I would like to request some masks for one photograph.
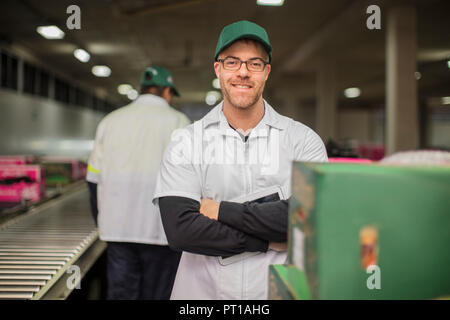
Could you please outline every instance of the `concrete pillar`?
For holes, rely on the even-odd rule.
[[[24,91],[24,78],[25,80],[24,73],[24,63],[23,59],[19,58],[18,58],[17,77],[17,90],[19,93],[23,93]]]
[[[299,109],[298,98],[291,92],[290,94],[288,93],[283,96],[283,109],[281,113],[283,115],[291,118],[297,121],[300,121],[299,116]]]
[[[48,91],[48,98],[54,100],[56,96],[55,91],[55,86],[56,88],[55,81],[55,76],[53,74],[49,74],[48,85],[49,86]]]
[[[316,129],[316,109],[314,105],[304,104],[303,105],[301,101],[299,103],[298,121],[299,121],[314,130]]]
[[[417,97],[417,81],[414,75],[416,68],[417,38],[416,31],[416,9],[411,6],[397,6],[389,9],[387,20],[386,45],[386,56],[387,60],[386,67],[386,91],[387,95],[386,108],[386,154],[388,155],[401,150],[410,150],[418,148],[419,144],[418,106]]]
[[[316,95],[317,99],[316,108],[316,130],[317,132],[325,143],[331,138],[336,139],[337,137],[337,107],[338,97],[336,75],[336,64],[333,57],[321,56],[317,72],[316,89]]]

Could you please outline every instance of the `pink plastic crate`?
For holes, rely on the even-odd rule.
[[[34,159],[34,157],[29,155],[1,155],[0,158],[0,165],[20,165],[29,164],[33,163]]]
[[[84,162],[80,161],[79,164],[79,171],[80,177],[78,178],[82,179],[85,179],[87,172],[87,164]]]
[[[335,157],[337,158],[328,158],[329,162],[340,163],[372,163],[372,161],[367,159],[355,158],[339,158]]]
[[[39,201],[43,196],[41,191],[41,187],[39,183],[27,183],[22,181],[11,185],[0,185],[0,202],[20,202],[23,200],[30,200],[34,202]]]
[[[26,177],[33,182],[21,181],[15,182],[10,184],[0,183],[0,202],[20,202],[24,199],[33,201],[38,201],[45,196],[45,183],[41,167],[37,165],[0,165],[0,179],[4,182],[8,179],[15,178]]]
[[[360,157],[365,158],[376,161],[380,160],[384,157],[385,153],[385,149],[383,145],[360,145],[357,149],[357,153]]]

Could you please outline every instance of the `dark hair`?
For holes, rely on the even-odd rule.
[[[163,94],[163,92],[165,88],[166,87],[158,86],[150,85],[152,86],[142,86],[140,92],[140,94],[144,94],[149,93],[157,95],[161,97]]]

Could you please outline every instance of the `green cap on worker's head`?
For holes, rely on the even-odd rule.
[[[180,96],[177,90],[174,85],[173,80],[172,74],[165,68],[160,66],[153,66],[146,69],[143,74],[141,80],[141,86],[151,86],[170,87],[173,91],[176,96]]]
[[[269,58],[269,63],[271,63],[272,57],[272,50],[266,30],[260,26],[254,23],[247,21],[239,21],[226,26],[222,30],[217,44],[215,53],[214,60],[217,60],[219,53],[234,42],[239,39],[250,39],[255,40],[261,43],[265,49],[268,54]]]

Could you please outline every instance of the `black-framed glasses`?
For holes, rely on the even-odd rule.
[[[243,61],[236,57],[227,57],[224,59],[218,59],[217,61],[222,63],[223,66],[225,70],[234,71],[241,69],[242,63],[245,63],[248,71],[257,72],[262,72],[265,68],[266,65],[270,63],[266,62],[260,58],[253,58],[246,61]]]

